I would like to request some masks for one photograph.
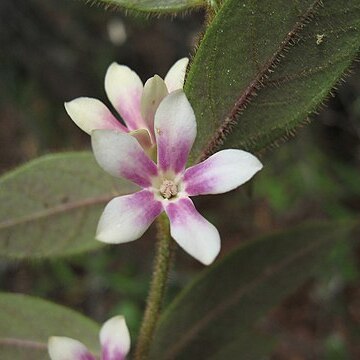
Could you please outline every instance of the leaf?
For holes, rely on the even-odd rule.
[[[7,174],[0,179],[0,255],[12,258],[34,258],[76,254],[84,251],[98,248],[102,244],[94,239],[97,223],[105,204],[116,195],[132,192],[136,189],[132,184],[109,176],[96,164],[92,154],[86,153],[67,153],[45,156],[31,162]]]
[[[198,136],[192,154],[193,161],[206,157],[222,144],[228,134],[225,144],[228,147],[240,148],[255,152],[263,149],[292,134],[324,100],[331,90],[339,81],[354,59],[360,47],[360,5],[358,0],[350,0],[345,2],[329,0],[305,0],[299,1],[277,0],[267,1],[239,0],[226,0],[206,32],[193,61],[185,86],[185,90],[194,108],[198,123]]]
[[[126,10],[133,11],[149,13],[171,13],[188,10],[199,7],[207,5],[207,0],[99,0],[104,3],[112,5],[117,6]]]
[[[276,343],[273,337],[263,335],[258,331],[247,331],[242,333],[240,338],[238,338],[236,342],[228,346],[223,348],[213,356],[208,359],[214,360],[235,359],[240,358],[244,360],[255,360],[268,359],[267,355],[271,353]]]
[[[5,360],[48,360],[49,358],[47,351],[47,341],[50,336],[67,336],[78,340],[84,343],[89,349],[95,353],[99,351],[99,342],[98,337],[99,331],[99,327],[95,322],[72,310],[40,299],[20,294],[0,293],[0,359]]]
[[[332,247],[349,234],[348,233],[353,226],[347,222],[313,224],[273,234],[251,242],[239,248],[214,266],[206,270],[175,299],[162,315],[155,337],[150,359],[227,359],[246,358],[246,349],[255,348],[256,344],[250,344],[249,333],[253,331],[257,321],[282,299],[297,288],[309,277],[315,275],[330,254]]]

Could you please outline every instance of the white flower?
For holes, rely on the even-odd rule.
[[[232,149],[220,151],[202,162],[185,170],[187,159],[196,136],[196,122],[193,110],[183,91],[179,90],[170,94],[161,102],[155,115],[154,125],[157,148],[157,165],[150,159],[134,137],[118,131],[110,130],[96,130],[92,132],[92,146],[97,161],[102,168],[114,176],[125,178],[140,186],[142,190],[134,194],[117,197],[110,201],[106,207],[99,221],[96,238],[104,243],[122,243],[132,241],[140,238],[157,216],[164,210],[169,217],[172,237],[184,250],[204,264],[209,265],[220,251],[220,237],[216,228],[198,213],[190,197],[198,195],[223,193],[234,189],[246,182],[263,167],[260,161],[248,152]]]
[[[72,119],[81,129],[89,134],[96,129],[110,129],[117,130],[124,133],[130,132],[131,135],[135,136],[144,148],[148,149],[155,144],[155,138],[153,126],[154,120],[154,115],[158,106],[164,97],[169,93],[178,89],[182,89],[187,65],[188,65],[188,58],[182,58],[171,67],[164,80],[160,76],[156,75],[146,81],[144,86],[138,75],[127,66],[112,63],[108,69],[105,78],[105,90],[112,105],[121,117],[125,124],[124,126],[99,99],[84,97],[77,98],[69,102],[65,103],[65,108],[68,114]]]
[[[101,346],[101,360],[124,360],[130,349],[130,335],[125,320],[123,316],[116,316],[105,322],[102,327],[99,334]],[[77,340],[66,337],[53,336],[49,338],[48,349],[51,360],[96,360],[96,357],[88,350],[86,346]]]

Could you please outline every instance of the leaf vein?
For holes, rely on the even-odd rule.
[[[223,142],[227,134],[231,132],[232,128],[237,124],[237,115],[242,112],[254,96],[256,92],[263,84],[263,82],[266,78],[268,73],[280,59],[284,51],[291,43],[297,35],[305,26],[307,22],[311,17],[319,6],[322,6],[322,0],[314,0],[314,1],[303,14],[295,24],[292,30],[287,33],[284,39],[281,43],[278,49],[265,63],[260,72],[258,72],[254,80],[249,83],[240,96],[229,114],[225,118],[220,125],[213,136],[203,150],[196,162],[202,161],[211,155]]]
[[[47,344],[30,340],[21,339],[17,338],[0,338],[0,346],[6,346],[21,347],[35,349],[46,350],[47,348]]]
[[[64,212],[71,211],[84,207],[89,207],[95,205],[104,203],[110,201],[114,196],[114,194],[109,194],[101,196],[82,200],[81,200],[70,203],[63,204],[47,209],[38,211],[29,215],[23,216],[19,218],[15,219],[11,219],[4,221],[0,223],[0,230],[19,225],[32,221],[56,215]]]
[[[213,321],[220,316],[227,310],[238,303],[242,297],[253,290],[266,280],[282,270],[292,263],[307,255],[317,248],[320,247],[324,239],[319,240],[314,242],[302,249],[297,253],[276,264],[271,267],[265,268],[261,274],[253,279],[249,284],[237,289],[233,296],[224,301],[219,303],[213,310],[195,323],[193,325],[187,332],[182,334],[174,345],[167,350],[164,356],[164,359],[174,359],[179,352],[192,340],[198,335],[201,330],[207,326],[209,322]]]

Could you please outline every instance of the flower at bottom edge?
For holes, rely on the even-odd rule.
[[[100,331],[99,335],[101,347],[101,360],[124,360],[130,349],[130,335],[125,320],[123,316],[115,316],[104,323]],[[48,345],[48,350],[51,360],[96,360],[96,357],[88,350],[86,346],[79,341],[71,338],[65,337],[53,336],[49,338]]]

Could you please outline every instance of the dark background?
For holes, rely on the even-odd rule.
[[[104,75],[109,64],[114,61],[131,66],[144,81],[155,73],[164,76],[169,68],[177,59],[191,54],[204,20],[204,15],[201,11],[175,18],[153,19],[127,17],[122,13],[74,0],[0,0],[0,173],[48,152],[89,149],[89,137],[74,125],[63,108],[63,102],[81,96],[96,97],[107,103],[103,85]],[[202,199],[196,204],[219,229],[222,236],[222,255],[240,243],[257,235],[312,219],[337,219],[360,213],[360,68],[354,64],[354,74],[346,78],[346,84],[340,84],[335,95],[308,127],[298,132],[297,137],[279,148],[265,154],[263,161],[266,166],[253,185],[224,195]],[[43,297],[76,309],[100,321],[118,313],[124,313],[135,338],[140,323],[150,277],[153,246],[153,230],[135,244],[107,248],[99,252],[61,261],[7,263],[0,260],[1,290],[20,292]],[[360,251],[345,244],[338,248],[320,281],[311,280],[269,314],[263,325],[266,331],[280,335],[280,341],[271,356],[272,360],[333,359],[360,359],[360,284],[359,279]],[[202,267],[179,250],[175,269],[171,272],[168,302]]]

